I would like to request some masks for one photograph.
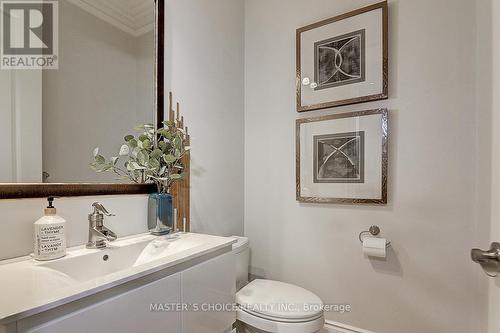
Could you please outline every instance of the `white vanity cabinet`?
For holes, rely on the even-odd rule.
[[[236,320],[236,313],[232,307],[235,301],[236,283],[236,267],[234,254],[229,253],[190,268],[182,272],[182,297],[183,303],[197,305],[198,307],[197,311],[189,311],[183,312],[183,333],[217,333],[228,332],[228,330]]]
[[[181,312],[150,312],[150,303],[163,303],[168,302],[177,303],[181,302],[180,292],[181,280],[181,274],[177,273],[115,296],[98,301],[94,304],[69,304],[55,311],[44,313],[18,321],[17,333],[76,333],[99,332],[158,332],[181,333]]]
[[[215,311],[213,307],[220,304],[230,305],[234,302],[235,290],[235,269],[234,256],[229,252],[204,261],[199,259],[196,263],[183,263],[175,273],[161,271],[154,274],[131,281],[108,290],[64,305],[54,309],[17,321],[17,325],[9,325],[7,333],[115,333],[202,333],[228,333],[235,320],[235,312],[227,308],[223,311]],[[168,307],[186,304],[188,309],[173,309]]]

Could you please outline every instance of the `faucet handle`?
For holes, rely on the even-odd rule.
[[[103,214],[107,216],[116,216],[113,214],[109,213],[105,207],[101,204],[98,202],[96,202],[92,204],[92,207],[94,207],[94,214]]]

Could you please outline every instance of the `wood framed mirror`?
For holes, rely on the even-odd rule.
[[[102,144],[107,145],[108,155],[120,148],[122,138],[137,125],[151,123],[158,127],[162,126],[165,114],[164,87],[164,49],[165,5],[164,0],[108,0],[106,6],[95,0],[69,0],[59,2],[59,58],[59,70],[0,71],[0,125],[0,132],[7,140],[0,151],[0,199],[31,198],[51,196],[78,196],[132,194],[145,194],[154,192],[156,188],[153,184],[126,183],[100,175],[88,169],[92,156],[93,147]]]

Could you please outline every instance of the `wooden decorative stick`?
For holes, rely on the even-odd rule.
[[[173,96],[172,92],[169,92],[169,113],[168,120],[171,121],[173,120],[172,117],[173,98]]]
[[[174,198],[174,205],[177,209],[177,227],[183,231],[188,232],[190,231],[190,150],[182,157],[182,163],[184,166],[184,170],[185,176],[183,180],[172,184],[171,193]],[[174,111],[173,99],[173,95],[170,91],[169,96],[169,111],[168,120],[174,123],[177,128],[181,129],[185,129],[185,139],[186,145],[190,146],[190,137],[187,126],[184,128],[184,117],[180,113],[180,104],[176,102],[176,108]],[[179,221],[183,221],[182,225]]]

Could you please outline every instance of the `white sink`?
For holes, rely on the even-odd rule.
[[[230,251],[236,239],[191,233],[183,233],[174,238],[152,236],[147,234],[119,239],[108,244],[106,249],[87,249],[83,246],[68,249],[66,257],[52,261],[39,262],[29,257],[19,258],[0,262],[0,332],[2,323],[20,319],[79,299],[168,268],[173,273],[184,263],[202,256],[211,256]]]
[[[55,261],[45,262],[36,265],[36,268],[43,269],[50,269],[63,274],[74,280],[82,282],[101,277],[152,262],[178,253],[200,245],[199,241],[187,237],[183,238],[155,238],[151,239],[151,236],[147,236],[142,239],[125,240],[112,243],[108,243],[108,248],[100,250],[86,250],[74,252],[65,257]]]

